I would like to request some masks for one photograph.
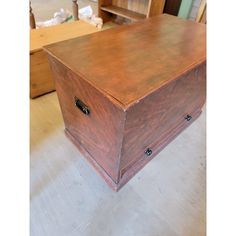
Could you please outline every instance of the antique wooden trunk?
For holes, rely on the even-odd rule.
[[[205,102],[206,61],[205,48],[205,25],[180,19],[176,17],[164,14],[129,25],[53,44],[45,47],[48,55],[65,124],[65,132],[72,141],[112,188],[118,190],[177,135],[200,115],[201,109]]]

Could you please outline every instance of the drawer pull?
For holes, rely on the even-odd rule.
[[[184,118],[188,121],[190,121],[192,118],[192,116],[188,115]]]
[[[75,106],[81,110],[85,115],[89,115],[90,114],[90,110],[89,110],[88,106],[85,105],[81,100],[76,97],[75,98]]]
[[[152,150],[149,148],[147,148],[145,152],[146,155],[149,156],[152,154]]]

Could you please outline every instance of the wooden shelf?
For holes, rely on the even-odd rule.
[[[102,6],[101,8],[102,10],[119,16],[129,19],[133,21],[137,21],[143,19],[147,18],[146,17],[146,15],[135,12],[124,8],[119,7],[112,5],[108,6]]]

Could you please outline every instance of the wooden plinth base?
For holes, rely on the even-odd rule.
[[[106,172],[94,159],[86,149],[78,140],[73,137],[69,131],[69,130],[65,129],[65,133],[68,138],[74,143],[81,153],[88,161],[101,176],[106,182],[113,190],[117,191],[124,185],[141,169],[150,161],[167,145],[179,134],[187,127],[196,119],[198,118],[201,113],[201,110],[197,110],[196,112],[192,113],[192,117],[191,121],[188,122],[184,121],[179,124],[175,127],[173,128],[157,141],[152,145],[156,148],[153,149],[153,153],[151,157],[145,157],[141,159],[128,169],[121,177],[119,182],[115,183],[112,179]]]

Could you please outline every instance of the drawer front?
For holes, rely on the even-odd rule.
[[[122,135],[124,124],[124,112],[105,97],[104,97],[102,93],[82,79],[69,69],[59,62],[52,58],[50,58],[50,62],[55,79],[55,83],[58,96],[63,116],[66,129],[83,147],[103,170],[116,182],[118,181],[119,171],[119,156],[121,147]]]
[[[162,143],[162,139],[166,137],[171,137],[171,132],[175,130],[178,126],[186,127],[185,123],[191,123],[191,119],[198,113],[199,113],[205,101],[206,78],[205,63],[199,66],[195,69],[182,76],[149,95],[133,106],[127,111],[127,113],[122,151],[121,166],[121,175],[128,171],[138,160],[151,156],[156,152],[152,148],[158,148],[156,144],[158,143]],[[149,147],[152,151],[148,150]]]

